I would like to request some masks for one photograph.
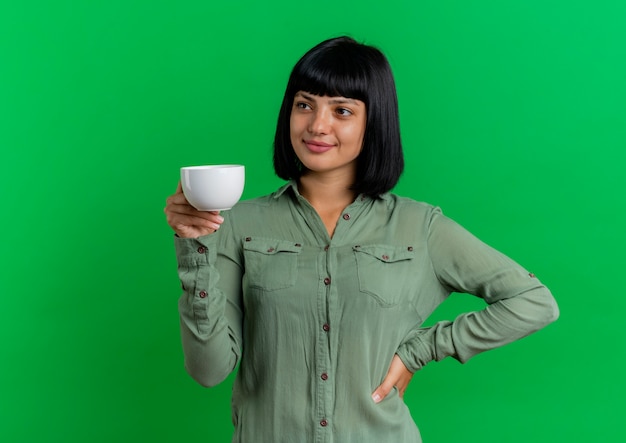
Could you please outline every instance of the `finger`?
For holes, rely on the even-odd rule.
[[[184,195],[184,194],[180,193],[176,193],[171,195],[166,198],[166,203],[167,205],[176,204],[185,205],[189,205],[189,204]]]
[[[173,213],[169,212],[167,218],[168,224],[177,230],[185,226],[201,228],[206,228],[215,230],[219,229],[223,221],[222,216],[210,214],[210,216],[200,216],[196,213],[191,213],[177,212]]]
[[[200,211],[196,209],[192,206],[188,204],[172,204],[166,212],[174,214],[180,214],[198,218],[201,219],[208,220],[214,223],[221,224],[224,222],[224,218],[219,214],[219,211]]]
[[[165,212],[176,212],[188,214],[193,214],[201,217],[221,219],[219,216],[220,211],[199,211],[193,207],[182,193],[176,193],[166,198]]]
[[[388,372],[385,378],[381,384],[376,389],[372,394],[372,398],[375,403],[379,403],[390,393],[394,386],[396,381],[393,373]]]
[[[372,395],[372,398],[375,403],[380,403],[389,393],[393,389],[393,385],[388,383],[383,383],[376,389]]]
[[[197,217],[193,215],[189,215],[176,213],[173,214],[168,212],[166,215],[166,220],[169,226],[181,237],[196,237],[210,234],[220,229],[221,225],[221,220],[212,220],[201,217]]]
[[[372,395],[372,399],[377,403],[383,400],[395,386],[397,388],[401,398],[402,397],[407,386],[413,375],[405,366],[401,359],[395,354],[387,374],[380,386],[376,389]]]
[[[182,194],[183,192],[182,188],[182,184],[180,180],[178,182],[177,188],[175,193],[178,194]]]
[[[219,225],[214,224],[202,225],[193,225],[190,221],[186,221],[184,219],[173,222],[170,222],[170,225],[174,231],[179,237],[186,238],[196,238],[207,235],[212,234],[219,229]]]

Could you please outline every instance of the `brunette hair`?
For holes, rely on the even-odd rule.
[[[323,41],[308,51],[295,65],[290,76],[279,113],[274,142],[274,168],[277,175],[284,180],[298,179],[304,170],[295,153],[290,138],[290,117],[295,96],[298,90],[321,96],[341,96],[363,101],[366,106],[367,119],[362,151],[357,159],[356,179],[351,187],[355,192],[375,197],[390,190],[395,186],[404,168],[404,161],[400,135],[398,105],[395,83],[389,62],[382,52],[374,47],[359,43],[352,38],[344,36]]]

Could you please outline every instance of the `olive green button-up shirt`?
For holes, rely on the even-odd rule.
[[[450,356],[462,362],[483,351],[497,347],[532,333],[556,319],[559,311],[551,294],[536,277],[510,259],[486,245],[443,214],[438,208],[388,193],[377,199],[359,197],[345,209],[331,238],[313,207],[298,193],[296,184],[290,182],[269,196],[241,202],[222,214],[226,220],[216,233],[195,239],[175,238],[183,294],[178,302],[186,370],[201,384],[208,387],[220,383],[239,365],[233,389],[232,410],[234,429],[233,443],[297,443],[301,442],[348,443],[420,443],[420,435],[405,403],[394,389],[381,403],[375,403],[370,396],[384,378],[395,353],[411,371],[416,371],[429,362]],[[487,307],[422,329],[423,322],[451,292],[467,292],[483,298]]]

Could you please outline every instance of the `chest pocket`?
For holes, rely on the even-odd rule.
[[[257,237],[246,237],[243,246],[245,262],[245,274],[248,287],[258,288],[267,291],[272,291],[287,288],[295,285],[298,271],[298,257],[303,245],[297,242]]]
[[[383,306],[392,306],[411,299],[412,295],[416,293],[416,277],[417,273],[415,256],[415,252],[411,246],[404,247],[381,245],[370,245],[366,246],[354,246],[353,249],[356,259],[359,286],[359,290],[363,293],[369,294]]]

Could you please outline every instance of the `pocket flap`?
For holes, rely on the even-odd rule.
[[[243,245],[244,250],[252,251],[262,253],[267,255],[271,255],[283,252],[298,253],[301,251],[302,247],[301,243],[285,240],[281,240],[259,237],[245,237]]]
[[[355,252],[363,253],[375,258],[383,262],[389,262],[389,263],[413,259],[415,256],[415,252],[413,246],[400,246],[378,245],[357,245],[352,247]]]

